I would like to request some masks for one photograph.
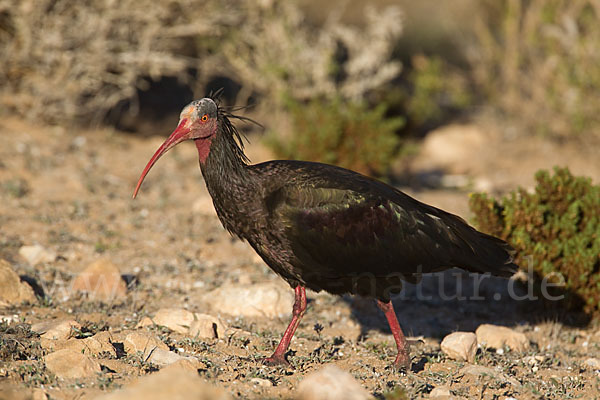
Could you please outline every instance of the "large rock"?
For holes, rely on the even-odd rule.
[[[66,340],[72,337],[72,333],[73,329],[81,329],[81,325],[77,321],[68,319],[58,319],[56,320],[43,321],[32,325],[31,331],[40,334],[42,339],[53,340]]]
[[[294,301],[293,291],[289,288],[281,284],[273,283],[264,283],[247,286],[248,285],[228,286],[220,287],[208,293],[205,298],[206,301],[214,311],[230,314],[230,315],[252,317],[258,316],[270,318],[287,316],[291,314]]]
[[[194,316],[194,321],[191,323],[188,334],[195,337],[202,338],[223,338],[225,335],[226,326],[219,318],[206,314],[196,313]]]
[[[29,264],[34,265],[41,263],[52,262],[56,260],[56,254],[53,252],[46,249],[40,245],[28,245],[22,246],[19,250],[19,255],[25,259]]]
[[[349,373],[333,365],[328,365],[309,375],[299,384],[295,399],[302,400],[336,400],[340,399],[351,400],[369,400],[373,398]]]
[[[83,292],[88,294],[90,299],[106,301],[122,298],[126,295],[127,291],[126,285],[117,267],[109,259],[100,259],[90,265],[76,277],[72,285],[72,290]]]
[[[514,351],[521,352],[526,350],[530,347],[530,343],[525,334],[516,331],[507,327],[499,326],[488,324],[483,324],[476,329],[477,340],[480,345],[484,345],[491,348],[500,349],[507,347]]]
[[[82,339],[77,339],[73,338],[59,344],[54,348],[60,347],[74,350],[83,354],[97,356],[103,354],[110,354],[111,356],[116,358],[117,354],[112,342],[112,335],[107,331],[103,331],[94,335],[94,336]]]
[[[102,371],[99,363],[90,357],[72,349],[64,349],[49,354],[44,357],[44,360],[49,371],[55,374],[57,377],[65,379],[77,379],[91,377]]]
[[[7,261],[0,259],[0,306],[5,305],[22,304],[20,303],[27,302],[34,303],[36,299],[33,289],[27,284],[21,281],[18,274],[13,270],[11,266]]]
[[[163,308],[158,310],[152,320],[157,325],[164,326],[178,333],[187,334],[191,325],[194,321],[194,313],[184,309],[176,308]]]
[[[471,332],[453,332],[444,338],[441,343],[441,350],[452,359],[463,361],[473,362],[477,351],[477,338],[475,334]]]
[[[146,332],[132,332],[127,335],[123,341],[124,350],[125,350],[127,354],[135,354],[141,352],[145,358],[153,351],[157,348],[167,351],[169,350],[168,346],[154,335]]]
[[[167,368],[156,373],[140,378],[132,384],[122,389],[96,398],[95,400],[161,400],[165,399],[176,400],[186,400],[190,399],[199,400],[227,400],[231,399],[230,395],[222,389],[213,386],[205,382],[199,377],[197,372],[180,369],[173,369]]]

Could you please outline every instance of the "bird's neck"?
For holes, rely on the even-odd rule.
[[[198,151],[201,170],[208,184],[213,184],[221,186],[228,182],[246,178],[248,173],[247,166],[243,153],[233,139],[223,134],[216,134],[211,138],[203,140],[196,140],[195,143]]]
[[[241,150],[232,138],[222,134],[218,134],[213,137],[211,142],[205,141],[195,141],[199,154],[201,171],[219,217],[224,226],[229,230],[239,234],[236,228],[230,226],[240,213],[244,213],[256,193],[255,177],[249,170]]]

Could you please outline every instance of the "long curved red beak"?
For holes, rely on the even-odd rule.
[[[186,135],[190,132],[190,128],[185,128],[186,122],[187,124],[187,119],[183,119],[175,130],[165,141],[158,149],[147,164],[140,177],[132,197],[135,199],[143,181],[148,172],[160,157],[169,150],[179,143],[187,139]]]

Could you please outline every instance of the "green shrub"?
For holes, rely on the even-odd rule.
[[[565,282],[566,306],[570,308],[579,307],[583,301],[583,308],[586,313],[599,315],[600,307],[600,186],[592,185],[590,178],[572,176],[568,169],[555,167],[553,177],[546,171],[538,171],[535,177],[538,184],[532,194],[521,188],[499,201],[484,194],[473,194],[470,199],[470,207],[475,216],[475,223],[483,231],[505,239],[517,250],[517,263],[524,269],[530,261],[536,274],[543,277],[558,273],[562,274]]]
[[[294,100],[288,100],[287,107],[291,117],[291,135],[284,135],[272,133],[267,141],[279,157],[290,159],[297,159],[322,162],[341,166],[372,175],[381,175],[385,173],[394,157],[398,154],[402,142],[397,132],[404,124],[404,119],[400,117],[386,118],[386,104],[381,104],[371,110],[363,102],[345,102],[337,98],[331,100],[315,99],[305,104]]]
[[[556,138],[571,138],[583,134],[595,134],[597,138],[600,125],[600,100],[597,94],[600,90],[600,8],[594,0],[567,1],[563,0],[485,0],[479,3],[475,23],[475,41],[468,53],[473,68],[472,75],[482,93],[488,101],[503,113],[510,116],[532,131]]]
[[[447,62],[440,57],[419,55],[413,57],[410,71],[407,78],[411,88],[406,96],[406,112],[411,124],[417,127],[439,122],[450,117],[458,110],[464,109],[472,103],[471,91],[465,78]]]

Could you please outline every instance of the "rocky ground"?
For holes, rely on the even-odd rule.
[[[515,281],[488,279],[477,289],[472,277],[455,271],[425,278],[421,286],[408,285],[395,303],[400,322],[411,339],[412,370],[402,374],[390,367],[396,348],[384,318],[371,300],[309,292],[309,308],[291,345],[290,368],[264,366],[259,360],[272,352],[290,318],[293,293],[246,245],[230,237],[220,226],[198,170],[195,146],[183,144],[164,157],[150,173],[137,200],[130,197],[142,168],[164,137],[140,138],[109,131],[83,131],[26,125],[13,120],[0,121],[0,277],[0,399],[25,398],[43,399],[208,398],[324,398],[314,391],[320,387],[339,398],[475,398],[480,399],[599,398],[600,337],[595,324],[576,326],[568,314],[549,317],[534,303],[509,299]],[[556,164],[569,165],[574,173],[600,178],[600,168],[592,151],[504,134],[490,134],[471,126],[452,126],[429,136],[416,160],[397,164],[401,182],[415,183],[418,190],[406,189],[420,199],[468,218],[467,193],[480,188],[499,194],[518,185],[531,186],[533,171]],[[268,157],[268,153],[257,144],[248,149],[254,162]]]

